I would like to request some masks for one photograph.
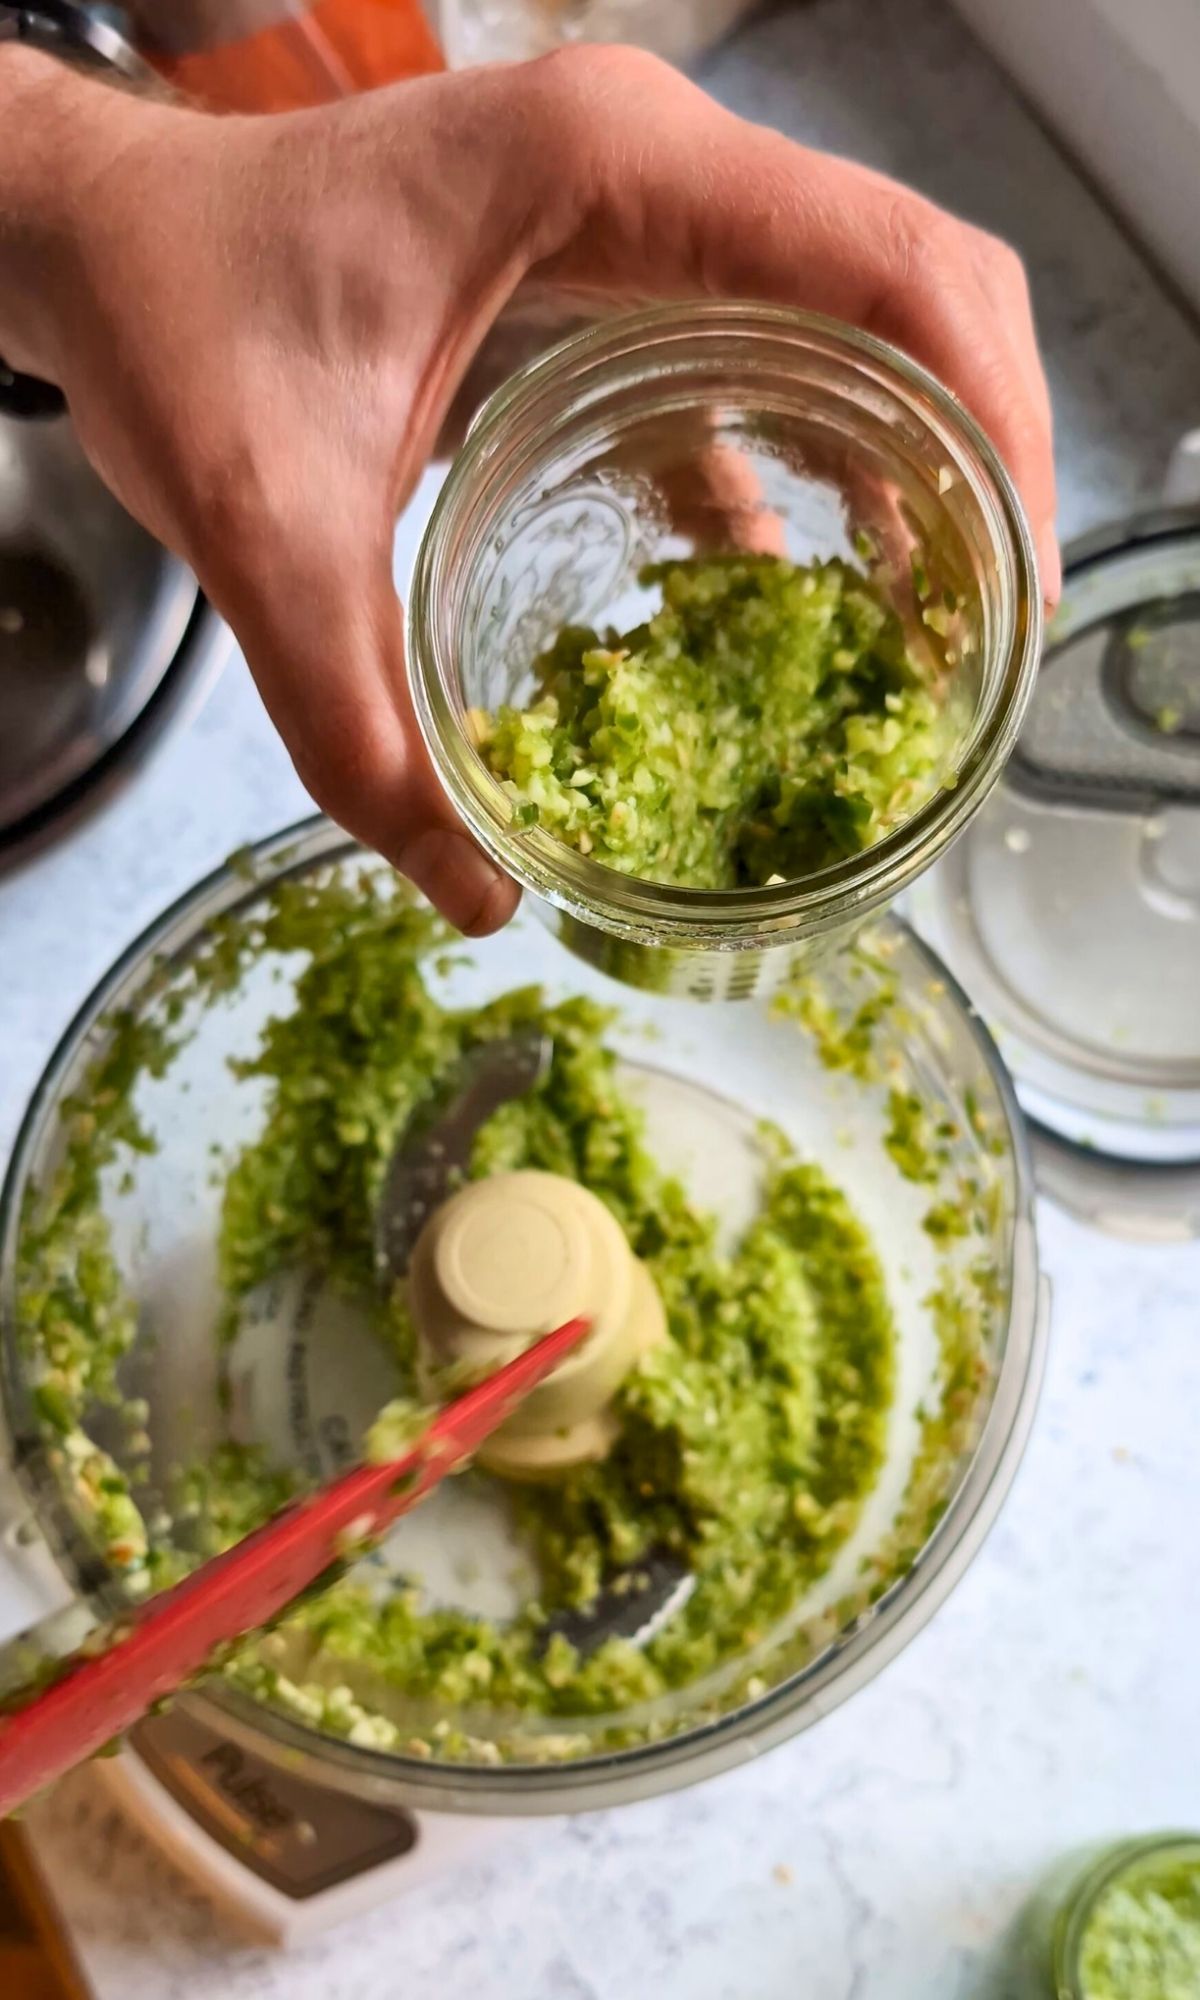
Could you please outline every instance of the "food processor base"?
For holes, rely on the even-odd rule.
[[[510,1821],[419,1813],[369,1800],[280,1769],[179,1707],[141,1724],[118,1755],[95,1766],[115,1804],[248,1936],[279,1948],[287,1948],[420,1887],[476,1858],[480,1851],[512,1833]]]
[[[379,1803],[272,1764],[192,1712],[186,1699],[136,1727],[117,1756],[99,1760],[91,1767],[119,1809],[216,1903],[240,1931],[260,1942],[286,1949],[465,1864],[498,1840],[510,1841],[518,1823],[494,1817],[427,1813]],[[66,1645],[78,1643],[91,1620],[71,1599],[45,1541],[32,1529],[22,1494],[8,1468],[0,1466],[0,1637],[57,1616],[80,1620],[80,1630],[63,1635]]]

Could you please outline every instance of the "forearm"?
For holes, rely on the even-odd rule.
[[[133,101],[52,57],[20,45],[0,44],[0,353],[12,368],[60,380],[63,328],[69,324],[71,300],[77,288],[78,246],[89,209],[94,213],[110,168],[123,153],[137,108]]]

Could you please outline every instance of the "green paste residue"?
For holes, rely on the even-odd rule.
[[[398,1362],[404,1394],[415,1395],[414,1337],[402,1294],[380,1297],[371,1246],[375,1200],[399,1131],[448,1071],[479,1041],[533,1025],[553,1041],[550,1071],[533,1094],[503,1107],[478,1136],[474,1175],[531,1166],[577,1178],[604,1200],[653,1274],[667,1309],[670,1339],[645,1357],[621,1390],[622,1438],[608,1461],[572,1472],[555,1486],[507,1487],[538,1580],[521,1613],[504,1625],[426,1602],[416,1584],[385,1599],[354,1569],[296,1606],[272,1633],[244,1646],[222,1670],[258,1696],[363,1745],[477,1760],[499,1754],[486,1734],[447,1718],[474,1711],[561,1719],[564,1736],[512,1754],[574,1755],[571,1718],[614,1717],[745,1657],[752,1665],[730,1700],[760,1693],[751,1661],[849,1537],[880,1469],[894,1384],[896,1332],[877,1256],[844,1193],[767,1133],[762,1208],[731,1254],[718,1249],[715,1224],[653,1160],[638,1112],[622,1092],[605,1009],[582,997],[552,1004],[533,987],[468,1010],[447,1008],[435,993],[448,941],[437,921],[376,870],[278,885],[252,920],[220,920],[181,994],[162,972],[162,1025],[119,1017],[85,1095],[68,1108],[67,1154],[56,1182],[28,1207],[23,1249],[20,1318],[54,1462],[110,1561],[140,1590],[168,1583],[201,1555],[235,1540],[285,1500],[290,1484],[251,1447],[231,1443],[178,1477],[169,1516],[137,1504],[147,1410],[122,1402],[116,1373],[137,1331],[101,1211],[101,1181],[149,1147],[132,1105],[138,1076],[166,1068],[190,1007],[227,994],[258,955],[304,953],[293,1005],[267,1023],[258,1052],[234,1071],[266,1092],[260,1136],[226,1167],[219,1249],[226,1336],[237,1323],[238,1299],[275,1274],[300,1266],[321,1270],[362,1305]],[[855,1618],[902,1572],[937,1521],[988,1385],[987,1329],[1000,1286],[982,1245],[976,1266],[947,1271],[931,1303],[943,1356],[936,1403],[921,1415],[921,1444],[893,1539],[829,1618]],[[643,1649],[612,1639],[584,1658],[544,1630],[552,1613],[588,1603],[606,1579],[655,1547],[679,1551],[697,1580],[688,1605]],[[96,1403],[108,1403],[129,1433],[121,1469],[86,1434]],[[401,1400],[374,1448],[411,1441],[414,1409]],[[980,1236],[994,1218],[965,1184],[954,1197]],[[671,1725],[612,1728],[610,1745]],[[821,1002],[798,994],[793,1011],[821,1020]],[[870,1062],[851,1023],[852,1068]],[[825,1058],[839,1068],[842,1047],[830,1032]]]
[[[956,726],[939,667],[908,649],[901,624],[870,583],[838,560],[802,567],[769,555],[735,555],[659,564],[642,572],[643,584],[661,584],[662,606],[646,623],[624,634],[567,628],[534,664],[535,698],[526,706],[475,717],[480,753],[511,794],[515,825],[541,826],[578,851],[627,874],[678,886],[723,889],[802,878],[877,842],[950,782]]]
[[[694,1211],[679,1183],[661,1174],[645,1145],[640,1116],[620,1092],[603,1009],[584,999],[548,1006],[537,989],[514,992],[477,1011],[447,1012],[434,1001],[419,962],[424,920],[402,905],[353,911],[298,981],[295,1012],[271,1025],[251,1071],[271,1084],[263,1137],[238,1160],[227,1185],[220,1255],[229,1284],[244,1290],[296,1260],[327,1264],[368,1303],[374,1300],[372,1229],[375,1195],[397,1131],[443,1071],[478,1040],[536,1025],[554,1044],[549,1076],[533,1094],[503,1107],[478,1136],[472,1170],[478,1174],[532,1167],[578,1178],[605,1201],[652,1272],[668,1312],[670,1342],[646,1358],[621,1392],[624,1438],[608,1462],[575,1472],[553,1488],[511,1489],[540,1582],[537,1602],[503,1628],[399,1594],[381,1607],[363,1586],[347,1582],[297,1614],[327,1662],[339,1656],[438,1706],[481,1700],[554,1714],[606,1713],[681,1685],[756,1642],[826,1565],[853,1525],[879,1464],[892,1381],[894,1330],[878,1264],[845,1199],[817,1169],[783,1156],[771,1171],[761,1214],[732,1258],[717,1254],[713,1219]],[[539,1640],[547,1612],[588,1602],[608,1576],[655,1545],[682,1552],[698,1578],[688,1609],[645,1651],[611,1642],[583,1663]],[[376,1312],[413,1386],[414,1342],[402,1295]]]
[[[1168,1852],[1131,1867],[1101,1892],[1085,1924],[1078,1955],[1080,2000],[1195,2000],[1200,1993],[1200,1858],[1194,1853],[1185,1859]]]

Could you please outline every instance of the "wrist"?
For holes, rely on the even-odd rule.
[[[137,135],[148,106],[49,55],[22,44],[0,44],[0,354],[18,370],[61,381],[63,333],[77,298],[80,234],[101,203],[111,198],[106,186],[115,167]]]

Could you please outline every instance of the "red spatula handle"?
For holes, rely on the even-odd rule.
[[[587,1334],[590,1322],[577,1318],[550,1334],[443,1410],[406,1456],[389,1464],[360,1466],[314,1496],[291,1504],[254,1533],[136,1611],[103,1652],[73,1660],[60,1678],[16,1713],[0,1718],[0,1817],[131,1727],[156,1701],[176,1690],[207,1665],[215,1649],[266,1624],[347,1553],[347,1544],[381,1533],[475,1451],[525,1397]]]

